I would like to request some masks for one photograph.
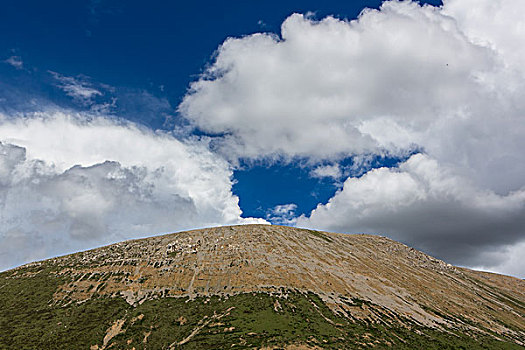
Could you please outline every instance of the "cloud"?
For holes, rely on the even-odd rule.
[[[342,172],[338,164],[333,164],[329,165],[321,165],[316,167],[310,172],[310,176],[317,178],[327,178],[325,177],[331,178],[335,180],[337,180],[342,176]]]
[[[291,225],[295,224],[296,220],[296,213],[297,205],[292,203],[289,204],[277,205],[266,213],[266,220],[274,224],[283,225]]]
[[[525,277],[525,273],[523,265],[523,253],[525,250],[525,240],[518,243],[506,246],[502,249],[497,249],[499,250],[485,252],[486,258],[482,264],[473,266],[473,268],[497,273],[501,273],[523,278]]]
[[[456,174],[454,170],[443,166],[427,155],[419,154],[413,156],[396,168],[381,168],[372,170],[359,178],[347,178],[343,187],[327,204],[321,204],[307,217],[303,216],[298,219],[297,225],[340,232],[371,233],[380,233],[409,244],[453,263],[470,266],[490,266],[497,269],[497,265],[505,262],[506,254],[502,254],[512,245],[525,243],[525,189],[502,196],[491,191],[478,188],[470,181]],[[525,275],[522,264],[512,268],[521,275]]]
[[[523,213],[521,199],[525,184],[525,94],[525,18],[519,15],[525,11],[525,3],[506,0],[445,0],[443,6],[435,7],[410,1],[385,1],[378,10],[365,9],[356,20],[349,21],[328,17],[321,20],[295,13],[283,22],[280,35],[259,33],[239,38],[228,38],[217,50],[214,60],[198,80],[194,82],[179,107],[179,112],[197,128],[216,137],[212,145],[229,159],[305,159],[314,164],[335,163],[344,158],[369,159],[381,154],[401,158],[417,151],[436,164],[436,172],[447,168],[455,182],[450,188],[431,182],[425,184],[412,168],[415,157],[398,171],[385,169],[370,172],[361,178],[348,177],[344,189],[325,206],[320,207],[300,223],[351,232],[361,229],[390,234],[437,255],[465,264],[494,265],[501,252],[524,238],[517,226]],[[458,195],[435,193],[436,188],[458,191]],[[490,201],[492,211],[482,207],[478,201]],[[410,221],[421,226],[409,227]],[[373,206],[368,210],[363,203]]]
[[[375,152],[384,147],[394,150],[408,147],[421,140],[413,135],[425,130],[438,118],[463,107],[465,102],[479,86],[476,76],[494,66],[494,52],[487,48],[473,43],[457,28],[453,19],[442,14],[438,8],[407,2],[385,2],[380,11],[367,10],[356,20],[350,22],[329,17],[319,21],[295,13],[282,23],[281,38],[271,34],[256,34],[237,39],[229,38],[218,49],[215,61],[200,79],[192,84],[191,90],[180,106],[180,111],[198,127],[210,133],[228,133],[232,136],[225,140],[228,147],[233,147],[239,157],[258,157],[278,153],[286,155],[324,158],[359,153]],[[388,120],[390,129],[397,128],[403,132],[393,134],[387,139],[371,132],[371,127],[363,129],[364,121]]]
[[[94,98],[98,96],[102,96],[104,94],[102,92],[94,88],[91,83],[81,76],[77,77],[70,77],[62,75],[60,73],[49,71],[49,72],[58,82],[58,87],[62,89],[68,96],[72,97],[74,101],[84,106],[88,106],[94,104]]]
[[[67,76],[57,72],[35,70],[25,70],[13,78],[7,77],[0,82],[0,112],[9,115],[24,113],[45,112],[51,110],[70,109],[105,116],[111,115],[150,127],[152,129],[177,129],[179,135],[187,136],[191,130],[187,127],[188,123],[185,119],[179,117],[164,93],[155,94],[144,89],[121,86],[113,86],[99,82],[86,75]]]
[[[128,120],[145,125],[153,129],[163,129],[178,128],[180,133],[188,134],[185,120],[181,123],[180,118],[176,118],[175,109],[165,96],[157,96],[143,89],[123,87],[117,87],[95,81],[91,78],[87,76],[81,75],[74,77],[70,77],[54,72],[49,72],[58,83],[58,87],[65,92],[67,96],[72,97],[75,109],[80,109],[91,112],[92,114],[107,115],[115,115]]]
[[[520,188],[525,177],[525,160],[522,150],[525,146],[524,99],[524,70],[503,34],[509,32],[516,43],[523,41],[524,35],[513,34],[525,24],[525,20],[499,21],[487,28],[502,35],[490,36],[476,30],[483,23],[493,23],[490,1],[476,6],[476,16],[468,15],[469,21],[463,19],[471,9],[457,1],[446,1],[443,7],[421,6],[417,3],[393,1],[383,3],[380,10],[365,10],[356,21],[346,21],[330,17],[317,21],[299,14],[291,15],[282,25],[281,36],[260,33],[240,38],[229,38],[218,48],[216,58],[200,79],[194,82],[178,110],[197,127],[208,133],[226,135],[214,141],[218,149],[231,158],[296,157],[306,157],[314,160],[343,158],[352,155],[385,152],[394,155],[413,149],[423,149],[441,162],[452,164],[482,185],[503,193]],[[507,12],[520,13],[515,2],[499,1],[498,6]]]
[[[232,172],[228,163],[212,154],[205,143],[197,141],[180,141],[165,133],[149,131],[131,123],[101,117],[62,111],[51,111],[21,118],[1,118],[0,130],[0,270],[26,262],[132,238],[198,227],[265,221],[261,220],[242,219],[237,197],[231,193]]]
[[[8,58],[3,62],[9,64],[18,70],[23,69],[23,62],[20,56],[12,56]]]

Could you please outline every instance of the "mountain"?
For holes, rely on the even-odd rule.
[[[123,242],[100,248],[29,264],[0,274],[0,349],[7,349],[271,349],[359,349],[363,348],[432,349],[522,349],[525,343],[525,281],[516,278],[455,267],[402,244],[380,236],[339,234],[270,225],[247,225],[203,229]]]

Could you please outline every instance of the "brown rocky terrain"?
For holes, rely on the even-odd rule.
[[[356,322],[368,322],[409,328],[416,325],[446,332],[457,330],[474,337],[481,335],[508,340],[518,345],[525,345],[525,281],[516,278],[455,267],[402,244],[381,236],[340,234],[269,225],[245,225],[196,230],[125,242],[28,265],[4,273],[5,278],[12,279],[38,274],[38,266],[45,264],[61,281],[48,304],[58,307],[82,303],[95,298],[107,297],[124,300],[130,305],[136,307],[147,301],[171,297],[188,297],[192,299],[215,296],[227,297],[250,292],[262,292],[285,298],[287,291],[293,290],[301,293],[315,293],[336,314]],[[118,334],[124,321],[114,320],[112,332]],[[277,298],[273,308],[277,313],[281,307]],[[111,340],[106,337],[103,346]]]

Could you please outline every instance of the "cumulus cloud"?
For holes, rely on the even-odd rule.
[[[232,172],[228,163],[212,154],[205,143],[194,141],[180,141],[165,133],[148,131],[128,122],[119,122],[105,118],[57,111],[53,111],[22,118],[1,117],[0,130],[0,270],[25,262],[117,241],[160,233],[205,226],[259,222],[264,220],[242,219],[237,197],[231,193]]]
[[[349,227],[353,232],[380,233],[409,244],[453,263],[472,266],[484,265],[493,267],[505,260],[505,254],[501,254],[511,245],[521,241],[525,243],[525,189],[502,196],[488,190],[479,189],[469,181],[458,175],[451,169],[442,166],[426,155],[418,154],[413,156],[397,168],[381,168],[372,170],[359,178],[347,178],[342,189],[326,204],[319,205],[308,217],[303,216],[297,221],[298,226],[314,227],[331,231],[348,232]],[[520,274],[525,276],[525,271],[522,266]]]
[[[298,220],[301,224],[347,232],[362,230],[385,233],[455,262],[480,266],[494,266],[511,253],[502,253],[524,240],[522,199],[525,183],[525,71],[522,63],[525,56],[525,3],[506,0],[445,0],[443,6],[435,7],[410,1],[385,1],[379,10],[365,9],[356,20],[349,21],[330,17],[318,20],[307,15],[293,14],[283,22],[280,35],[261,33],[226,40],[218,49],[214,61],[193,85],[178,109],[194,126],[208,133],[221,135],[213,145],[230,159],[245,158],[293,159],[297,157],[322,164],[354,156],[363,159],[380,153],[398,157],[417,150],[426,155],[412,158],[396,170],[381,169],[369,172],[361,178],[348,178],[343,189],[327,204],[319,207],[308,217]],[[416,163],[436,171],[435,178],[416,169]]]
[[[230,146],[234,145],[239,156],[254,157],[276,153],[282,153],[292,156],[312,156],[325,157],[375,151],[381,147],[407,147],[419,140],[405,137],[400,133],[393,134],[397,139],[384,139],[370,133],[370,127],[363,132],[363,122],[378,118],[387,118],[391,128],[397,127],[409,136],[428,127],[438,117],[446,117],[451,110],[459,109],[478,87],[477,75],[493,68],[495,54],[488,48],[473,44],[457,27],[453,19],[442,14],[439,9],[410,2],[388,2],[383,4],[381,11],[367,10],[357,20],[349,22],[330,17],[317,21],[299,14],[292,15],[283,23],[281,31],[282,38],[269,34],[256,34],[238,39],[228,39],[218,50],[216,60],[199,81],[195,82],[180,107],[181,112],[200,128],[212,133],[225,132],[231,133]]]
[[[280,38],[271,34],[256,34],[241,38],[229,38],[219,47],[215,61],[198,81],[194,82],[179,108],[183,115],[205,132],[227,134],[218,141],[218,147],[233,157],[257,158],[278,155],[319,159],[345,157],[351,154],[366,154],[384,151],[394,154],[414,148],[423,149],[441,162],[452,163],[479,183],[502,193],[522,187],[525,176],[525,164],[521,150],[525,147],[523,68],[503,34],[509,32],[517,46],[525,39],[516,28],[522,28],[525,21],[519,17],[512,21],[500,21],[481,30],[477,29],[487,22],[492,23],[492,6],[482,4],[460,5],[461,1],[450,0],[442,7],[422,6],[413,2],[386,1],[379,10],[365,10],[356,21],[347,21],[328,17],[319,21],[295,13],[283,23]],[[501,17],[505,18],[506,12],[521,13],[520,4],[500,0],[495,7],[506,9]],[[501,33],[493,36],[485,35],[486,30]],[[507,171],[500,171],[503,164]],[[477,15],[462,15],[472,12]]]

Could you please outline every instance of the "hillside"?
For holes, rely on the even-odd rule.
[[[525,280],[455,267],[394,241],[380,236],[337,234],[279,226],[247,225],[196,230],[124,242],[88,251],[26,265],[0,274],[0,349],[162,349],[285,348],[290,349],[419,348],[520,349],[525,343]]]

